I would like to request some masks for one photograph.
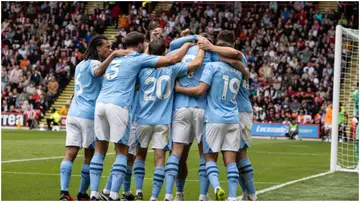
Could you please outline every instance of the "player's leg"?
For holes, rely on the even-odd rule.
[[[170,150],[169,139],[170,141],[170,127],[167,125],[156,125],[155,127],[154,125],[153,143],[152,147],[154,150],[154,156],[155,170],[153,178],[153,182],[152,195],[150,199],[150,201],[157,201],[158,199],[159,194],[161,190],[165,176],[165,156],[166,150]]]
[[[184,191],[185,181],[188,174],[187,160],[188,158],[189,151],[191,147],[191,144],[187,145],[184,145],[184,147],[179,163],[179,169],[178,174],[176,178],[176,195],[174,199],[174,201],[184,201]]]
[[[108,149],[108,145],[110,138],[110,127],[108,119],[106,115],[106,105],[102,103],[97,103],[95,110],[95,116],[94,125],[96,137],[95,148],[95,152],[93,157],[90,163],[90,176],[91,200],[99,200],[99,195],[98,191],[101,177],[103,169],[103,163],[106,153]]]
[[[82,131],[82,146],[84,149],[84,162],[82,166],[81,173],[81,178],[79,191],[77,196],[77,200],[90,200],[90,197],[86,192],[90,185],[90,163],[92,158],[94,154],[95,144],[94,140],[95,136],[94,127],[94,121],[85,119],[78,119],[81,123]]]
[[[218,153],[221,149],[221,147],[225,134],[224,128],[225,130],[224,124],[210,123],[206,123],[203,125],[205,125],[204,129],[205,133],[203,137],[203,151],[205,155],[206,163],[206,167],[205,165],[207,176],[214,190],[216,196],[216,200],[224,200],[225,198],[225,191],[220,187],[219,176],[219,172],[218,167],[216,162],[217,162]]]
[[[209,201],[210,199],[208,196],[208,192],[210,184],[210,182],[207,176],[205,167],[206,163],[205,161],[205,157],[203,153],[202,141],[202,137],[204,133],[204,109],[201,109],[195,108],[193,113],[195,122],[194,129],[195,127],[195,132],[196,140],[198,144],[198,148],[200,159],[200,161],[198,171],[198,175],[200,187],[200,191],[199,200],[202,201]]]
[[[138,144],[137,151],[136,159],[134,163],[134,175],[136,186],[136,200],[143,200],[143,183],[145,175],[145,162],[149,145],[153,135],[153,126],[147,125],[137,125],[136,132],[137,140]]]
[[[131,181],[133,168],[134,162],[136,158],[136,145],[131,145],[130,147],[129,145],[129,150],[127,166],[127,171],[123,184],[123,190],[122,199],[120,200],[127,201],[133,201],[135,198],[131,191]]]
[[[225,138],[221,147],[221,150],[223,154],[224,165],[226,166],[229,193],[227,201],[236,201],[236,195],[239,179],[239,172],[236,163],[236,155],[240,148],[240,125],[238,124],[226,124],[227,129]]]
[[[245,200],[250,197],[250,200],[257,200],[256,192],[254,184],[254,172],[250,161],[248,157],[247,156],[247,148],[251,146],[252,142],[251,138],[252,118],[252,112],[248,113],[244,112],[239,114],[240,124],[241,129],[240,136],[240,151],[238,152],[236,161],[237,163],[237,169],[238,167],[240,177],[239,178],[239,183],[243,192],[242,199]]]
[[[78,122],[75,117],[71,117],[69,116],[66,122],[67,126],[66,131],[67,129],[66,142],[66,147],[63,161],[61,162],[60,169],[60,181],[61,187],[60,196],[60,200],[74,200],[70,195],[68,191],[68,188],[71,176],[72,168],[73,161],[74,161],[81,146],[81,128]]]
[[[165,170],[166,187],[166,191],[165,200],[172,201],[172,191],[179,169],[179,162],[183,152],[184,146],[190,143],[190,136],[189,136],[191,129],[191,124],[190,120],[192,119],[191,112],[188,108],[180,108],[175,111],[173,115],[172,130],[172,151],[166,163]]]
[[[84,149],[84,158],[85,156],[84,162],[82,166],[81,173],[81,178],[79,192],[77,196],[77,200],[80,201],[90,200],[90,197],[86,192],[90,185],[90,163],[92,158],[94,154],[94,147],[90,147],[92,148],[88,148]]]

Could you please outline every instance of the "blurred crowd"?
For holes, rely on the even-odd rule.
[[[304,2],[289,3],[285,7],[284,2],[263,2],[246,6],[240,2],[229,3],[216,6],[199,2],[185,2],[185,5],[175,1],[170,10],[159,15],[149,14],[148,8],[137,4],[130,4],[126,14],[120,2],[107,2],[95,9],[89,15],[85,10],[85,2],[27,2],[21,13],[16,11],[25,3],[15,2],[2,3],[3,27],[10,26],[2,30],[2,111],[23,111],[29,106],[44,112],[69,81],[76,65],[79,61],[91,38],[98,33],[102,34],[107,26],[114,26],[119,32],[113,44],[112,49],[124,48],[123,39],[126,34],[132,31],[143,32],[149,40],[151,30],[158,26],[164,29],[162,38],[168,46],[173,39],[180,37],[181,30],[189,28],[193,34],[208,32],[215,38],[220,31],[225,29],[234,31],[236,39],[235,48],[243,52],[247,59],[250,72],[251,96],[256,122],[290,122],[295,119],[300,123],[320,123],[326,108],[331,102],[332,97],[335,31],[335,26],[339,24],[351,28],[358,29],[358,12],[344,12],[342,8],[333,10],[328,8],[325,13],[320,13],[316,3]],[[12,18],[14,23],[8,23]]]

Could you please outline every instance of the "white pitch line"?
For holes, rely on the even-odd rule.
[[[58,176],[61,174],[53,173],[45,173],[27,172],[16,172],[8,171],[4,171],[0,173],[3,174],[8,174],[25,175],[35,175],[52,176]],[[255,184],[278,184],[280,183],[270,182],[255,182]],[[186,181],[193,182],[198,182],[199,180],[186,179]],[[70,175],[76,177],[81,177],[81,175],[75,174]],[[153,180],[153,178],[143,178],[146,180]],[[108,178],[108,176],[102,176],[102,178]],[[228,182],[226,181],[219,181],[222,182]]]
[[[261,194],[278,189],[283,187],[289,185],[303,181],[308,180],[310,179],[319,177],[324,176],[328,174],[333,173],[333,171],[329,171],[327,172],[326,172],[310,176],[295,180],[291,181],[281,184],[270,187],[256,192],[256,194]]]

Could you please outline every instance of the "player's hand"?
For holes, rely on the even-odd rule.
[[[175,89],[174,87],[175,92],[179,92],[179,90],[181,87],[178,81],[176,79],[175,84]]]
[[[194,42],[187,42],[183,45],[189,46],[187,47],[195,46],[197,44]]]
[[[201,49],[205,50],[206,51],[210,51],[213,47],[214,46],[208,39],[204,38],[198,41],[198,48]]]
[[[189,35],[190,31],[190,29],[186,28],[188,29],[183,30],[180,35],[182,37]]]
[[[133,51],[128,50],[120,49],[118,50],[116,50],[111,53],[113,57],[114,56],[115,57],[128,55],[128,54],[132,52]]]

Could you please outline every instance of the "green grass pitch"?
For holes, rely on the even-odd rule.
[[[2,130],[2,167],[1,171],[2,181],[2,195],[1,200],[59,200],[59,172],[61,157],[64,153],[65,132],[54,132],[11,130]],[[276,140],[266,140],[254,139],[253,146],[248,152],[255,172],[255,188],[260,190],[290,181],[325,172],[329,170],[330,144],[323,142]],[[300,182],[258,195],[260,200],[359,200],[359,177],[357,173],[334,173],[325,176]],[[185,200],[198,200],[199,188],[197,173],[199,162],[199,158],[196,145],[193,145],[188,162],[189,172],[185,187]],[[146,163],[146,174],[144,182],[144,199],[149,200],[151,195],[152,183],[151,179],[154,171],[153,153],[149,152]],[[78,191],[80,180],[80,171],[83,160],[82,151],[75,161],[73,167],[73,176],[70,183],[70,192],[75,198]],[[115,156],[111,154],[106,157],[103,175],[101,180],[100,191],[104,186]],[[219,168],[221,185],[227,192],[226,171],[219,156]],[[163,200],[164,194],[164,183],[159,200]],[[30,159],[22,162],[8,162],[19,159]],[[210,186],[209,194],[214,199],[213,190]],[[135,184],[133,179],[132,184],[132,192],[135,192]],[[242,194],[239,186],[238,195]],[[36,160],[32,158],[45,158],[40,160]]]

